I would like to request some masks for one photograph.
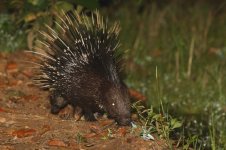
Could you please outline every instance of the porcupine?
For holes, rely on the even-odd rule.
[[[93,121],[97,119],[93,116],[95,112],[106,112],[110,118],[113,118],[120,125],[129,125],[131,121],[130,99],[129,98],[128,89],[121,79],[122,67],[122,56],[123,52],[119,50],[119,26],[117,22],[110,26],[109,26],[106,20],[100,15],[98,11],[93,12],[90,17],[88,17],[75,11],[65,14],[62,18],[59,17],[60,21],[55,23],[59,30],[53,29],[47,25],[48,31],[44,32],[41,31],[42,36],[39,40],[42,46],[36,47],[45,51],[44,53],[33,52],[40,55],[40,60],[39,74],[35,80],[42,88],[46,88],[50,90],[50,96],[51,112],[56,114],[63,108],[68,105],[72,105],[74,108],[78,107],[82,109],[82,113],[86,120]]]

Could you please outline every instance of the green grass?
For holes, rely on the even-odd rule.
[[[17,49],[24,49],[26,46],[27,45],[26,40],[26,35],[24,30],[22,29],[18,29],[18,28],[15,24],[11,19],[11,16],[6,14],[0,14],[0,51],[9,51],[7,52],[15,51]],[[21,28],[23,28],[22,26]]]
[[[126,66],[128,75],[127,82],[129,87],[137,89],[143,93],[148,99],[149,104],[155,109],[159,111],[162,101],[165,112],[184,121],[184,125],[183,130],[179,131],[178,135],[183,138],[185,143],[198,149],[226,149],[226,92],[226,6],[226,2],[217,3],[200,1],[198,2],[182,2],[178,0],[161,6],[153,2],[152,4],[145,4],[142,12],[138,13],[138,8],[136,3],[126,3],[119,8],[111,16],[112,20],[118,19],[121,23],[122,28],[121,37],[122,49],[127,50],[126,61]],[[158,91],[156,90],[157,80],[155,79],[156,67],[158,67],[159,83]],[[162,97],[160,102],[159,93]]]

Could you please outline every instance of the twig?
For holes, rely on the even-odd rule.
[[[192,38],[190,47],[189,52],[188,68],[187,73],[187,78],[189,79],[191,75],[192,64],[193,56],[195,41],[194,35]]]

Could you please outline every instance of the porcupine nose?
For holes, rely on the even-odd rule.
[[[118,124],[118,125],[125,126],[130,125],[132,121],[130,116],[125,116],[123,117],[117,118],[116,121]]]

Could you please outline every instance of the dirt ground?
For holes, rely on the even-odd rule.
[[[113,121],[103,117],[95,122],[89,122],[82,120],[76,121],[75,118],[70,118],[66,120],[59,117],[59,116],[50,114],[50,106],[48,100],[48,91],[41,90],[33,84],[31,79],[34,74],[30,63],[24,62],[27,60],[32,60],[33,57],[23,52],[17,52],[12,54],[0,53],[0,150],[11,150],[50,149],[84,149],[97,150],[95,149],[119,150],[123,149],[128,150],[150,150],[148,149],[157,150],[168,149],[166,144],[162,140],[158,140],[158,137],[154,135],[155,139],[146,141],[139,136],[139,131],[132,132],[131,127],[120,127],[112,123]]]

